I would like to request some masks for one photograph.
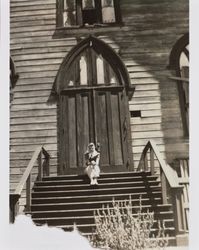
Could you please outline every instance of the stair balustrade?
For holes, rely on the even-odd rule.
[[[19,200],[21,196],[23,190],[26,184],[26,202],[25,209],[26,213],[30,212],[31,208],[31,191],[33,183],[32,176],[32,171],[35,165],[35,162],[38,161],[38,173],[37,180],[41,181],[44,175],[45,176],[49,176],[50,173],[49,168],[50,157],[49,153],[45,150],[43,146],[39,146],[35,151],[25,171],[24,172],[22,177],[14,192],[10,194],[10,223],[14,223],[15,218],[19,210]]]
[[[189,230],[189,158],[185,157],[186,158],[181,158],[175,159],[174,163],[174,167],[177,172],[179,180],[179,184],[183,186],[183,208],[184,212],[183,221],[184,229],[187,233]]]
[[[185,217],[184,211],[183,192],[183,188],[180,184],[180,180],[175,169],[174,169],[165,161],[160,153],[156,144],[153,140],[149,140],[144,148],[139,162],[137,171],[143,171],[145,172],[150,171],[152,175],[159,174],[161,183],[162,193],[162,203],[167,205],[169,201],[173,204],[174,212],[176,235],[183,234],[185,233],[184,226],[184,215]]]

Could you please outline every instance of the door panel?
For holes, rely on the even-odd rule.
[[[112,127],[111,131],[113,135],[113,143],[114,161],[114,165],[122,165],[123,163],[122,149],[121,138],[122,134],[121,133],[120,120],[120,116],[118,98],[118,94],[120,93],[116,93],[112,92],[110,97],[111,99],[111,111]]]
[[[84,159],[84,154],[86,150],[88,144],[90,140],[90,133],[91,127],[90,129],[89,121],[91,118],[89,114],[89,103],[90,97],[89,93],[83,93],[77,95],[77,111],[78,109],[77,116],[78,123],[77,138],[78,138],[77,143],[78,143],[77,147],[78,163],[78,167],[81,169],[84,165],[85,164]]]
[[[60,119],[61,123],[60,128],[60,141],[59,145],[60,159],[60,174],[81,173],[83,172],[84,160],[84,154],[87,148],[88,142],[100,143],[100,152],[101,156],[100,161],[100,166],[103,171],[125,171],[128,155],[128,149],[127,142],[128,144],[127,130],[125,124],[126,116],[125,105],[121,89],[106,90],[93,88],[89,90],[74,91],[60,97]]]
[[[76,168],[77,166],[77,145],[76,126],[76,121],[77,117],[76,110],[76,96],[74,95],[68,97],[68,108],[67,112],[68,124],[68,133],[69,137],[68,139],[69,157],[69,164],[70,168]]]
[[[96,124],[95,122],[96,132],[96,142],[99,142],[100,144],[101,154],[100,165],[104,167],[110,165],[110,158],[109,156],[110,152],[110,148],[108,134],[108,123],[107,116],[108,118],[107,109],[106,93],[104,92],[97,91],[95,94],[95,118]]]
[[[123,163],[126,168],[127,168],[132,164],[131,147],[131,140],[128,139],[131,137],[130,132],[130,125],[128,107],[128,102],[126,96],[125,90],[123,90],[123,91],[119,93],[119,99],[120,109],[119,107],[120,113],[120,117],[121,135],[122,133],[121,139],[122,137],[121,143],[123,150],[123,157],[124,161]]]

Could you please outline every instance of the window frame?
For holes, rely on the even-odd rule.
[[[100,39],[90,35],[86,38],[82,40],[74,47],[71,50],[64,59],[60,68],[57,74],[55,82],[54,82],[51,94],[53,95],[55,94],[59,95],[60,93],[64,88],[64,81],[66,72],[68,71],[71,64],[78,56],[84,50],[88,47],[89,47],[91,42],[94,50],[101,51],[103,52],[102,56],[104,57],[111,66],[115,73],[117,77],[119,84],[120,85],[124,87],[128,94],[129,98],[133,95],[135,88],[131,83],[128,71],[127,70],[125,65],[117,53],[110,46]],[[106,86],[109,87],[110,89],[110,86]]]
[[[186,138],[189,138],[189,118],[188,120],[189,111],[187,111],[185,93],[186,95],[183,85],[184,81],[179,79],[182,78],[181,66],[180,61],[181,53],[182,55],[183,52],[189,61],[189,52],[186,47],[189,45],[189,33],[186,33],[180,38],[172,48],[169,60],[169,69],[174,70],[175,74],[178,79],[177,81],[177,85],[179,97],[180,108],[181,112],[181,116],[184,134],[185,139]]]
[[[14,94],[13,93],[14,88],[19,77],[18,73],[16,71],[16,67],[14,62],[12,58],[10,56],[10,80],[9,78],[10,86],[10,103],[12,102]]]
[[[68,26],[64,26],[63,22],[64,22],[63,18],[64,6],[64,1],[66,0],[57,0],[57,5],[56,7],[57,11],[56,16],[56,20],[57,28],[68,29],[83,28],[100,27],[104,27],[119,26],[123,25],[122,21],[120,4],[120,0],[113,0],[115,15],[115,22],[111,23],[103,23],[102,20],[102,10],[101,3],[99,0],[95,0],[96,8],[96,10],[98,14],[98,22],[93,24],[87,25],[86,26],[83,22],[83,17],[82,10],[83,12],[82,5],[82,0],[73,0],[76,1],[76,24]]]

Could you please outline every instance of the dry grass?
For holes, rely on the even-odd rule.
[[[163,248],[168,245],[168,240],[164,232],[164,223],[158,222],[158,226],[159,228],[158,233],[155,238],[155,236],[151,234],[151,230],[154,223],[154,214],[148,211],[145,213],[142,212],[141,196],[140,199],[140,203],[139,208],[135,217],[135,210],[132,203],[131,196],[129,199],[122,202],[117,202],[113,199],[112,206],[104,206],[102,210],[96,210],[94,215],[95,217],[96,230],[95,231],[90,239],[91,243],[95,247],[106,249],[117,250],[135,250],[152,249]]]

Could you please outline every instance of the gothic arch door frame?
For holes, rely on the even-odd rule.
[[[132,155],[127,91],[125,79],[123,75],[125,68],[120,66],[121,61],[112,49],[108,47],[108,56],[107,53],[107,45],[96,38],[90,37],[83,41],[72,50],[67,59],[62,65],[58,74],[56,89],[59,94],[59,136],[58,141],[59,149],[59,163],[58,174],[72,174],[83,173],[84,161],[84,153],[89,142],[99,143],[101,156],[100,163],[100,169],[104,172],[127,171],[132,164]],[[114,60],[115,55],[119,61],[119,63]],[[107,57],[113,60],[114,62],[110,61]]]

